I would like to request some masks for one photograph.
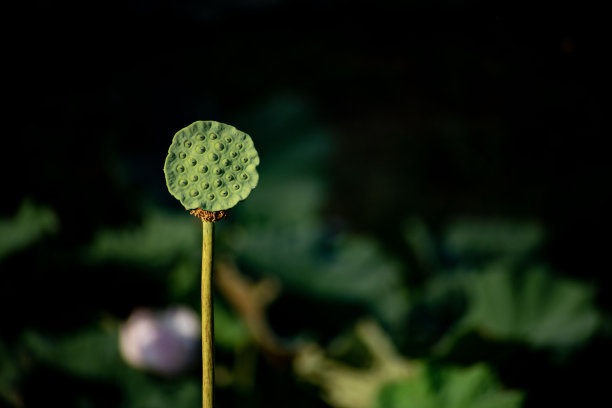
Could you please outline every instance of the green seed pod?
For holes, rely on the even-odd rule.
[[[259,163],[259,157],[250,136],[229,125],[213,121],[197,121],[175,134],[165,162],[164,169],[167,187],[172,195],[180,201],[187,210],[199,208],[206,211],[217,211],[229,209],[248,196],[256,186],[259,178],[256,168]],[[241,165],[230,165],[239,154],[241,159]],[[228,188],[220,178],[221,174],[228,181],[232,182]]]

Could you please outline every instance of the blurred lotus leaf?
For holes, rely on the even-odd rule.
[[[187,216],[183,213],[166,213],[155,210],[150,210],[140,226],[118,230],[103,230],[97,234],[88,250],[89,256],[95,261],[160,267],[169,265],[181,256],[194,257],[199,257],[200,245],[200,233],[197,227],[198,221],[193,217]]]
[[[443,248],[454,259],[460,259],[464,261],[505,257],[506,258],[523,258],[539,247],[544,238],[543,228],[536,222],[525,221],[474,219],[458,219],[449,225],[444,233]]]
[[[0,260],[15,252],[23,249],[31,245],[41,239],[44,235],[56,232],[58,228],[59,224],[56,214],[49,208],[35,205],[27,200],[22,203],[15,216],[11,218],[0,219]]]
[[[427,369],[419,371],[417,375],[408,379],[388,384],[380,390],[374,408],[402,408],[406,407],[423,408],[517,408],[521,406],[523,397],[520,392],[505,390],[498,384],[490,370],[484,365],[480,364],[464,368],[455,368]]]
[[[24,343],[29,351],[36,359],[61,370],[79,377],[91,380],[109,380],[117,373],[118,367],[123,365],[118,352],[117,341],[117,333],[114,329],[108,330],[96,328],[90,328],[58,338],[45,335],[39,332],[29,331],[24,334]]]
[[[322,226],[304,223],[283,228],[271,227],[251,228],[248,235],[239,238],[235,246],[238,254],[258,269],[280,278],[284,286],[316,298],[344,302],[353,302],[363,305],[387,324],[397,324],[408,310],[408,293],[402,282],[400,265],[386,254],[374,241],[361,237],[347,235],[336,237],[330,241]],[[254,236],[258,239],[248,238]]]
[[[454,330],[441,341],[439,350],[448,350],[458,338],[471,331],[475,331],[487,338],[525,342],[536,348],[547,347],[565,349],[577,346],[589,339],[599,327],[600,316],[593,303],[592,288],[584,284],[553,276],[544,266],[533,266],[520,273],[514,273],[509,269],[499,265],[490,267],[482,273],[466,274],[464,282],[469,304],[467,313]]]

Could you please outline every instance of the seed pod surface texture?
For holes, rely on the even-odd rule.
[[[226,210],[234,206],[241,200],[245,199],[256,186],[259,178],[256,168],[259,163],[259,157],[250,136],[232,126],[214,121],[197,121],[175,134],[165,162],[164,169],[167,186],[171,194],[181,202],[187,210],[199,208],[208,211]]]

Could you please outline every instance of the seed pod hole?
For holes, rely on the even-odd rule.
[[[220,196],[227,197],[229,193],[228,192],[224,190],[224,192],[223,190],[220,194],[222,195]]]
[[[236,145],[237,149],[241,150],[243,148],[243,144],[241,143],[240,143]]]
[[[222,162],[223,165],[227,167],[228,166],[230,166],[231,162],[229,159],[224,159]]]
[[[240,185],[238,184],[234,184],[233,186],[234,190],[238,190],[240,189]]]
[[[195,166],[197,163],[197,162],[195,158],[191,158],[189,162],[191,166]]]
[[[202,145],[197,148],[197,152],[201,154],[206,152],[206,147],[203,145]]]
[[[232,138],[230,136],[226,136],[225,139],[225,140],[227,143],[231,143],[232,142]]]
[[[185,171],[185,167],[182,165],[178,165],[180,166],[177,166],[176,170],[179,172],[181,172],[181,173]]]
[[[200,170],[201,173],[207,173],[208,171],[208,166],[204,165],[202,166],[201,166],[199,170]]]
[[[210,160],[215,161],[216,161],[220,158],[219,157],[217,154],[213,153],[212,152],[209,156]]]
[[[201,141],[205,140],[205,135],[201,134],[197,134],[196,138]]]
[[[227,174],[226,176],[226,180],[230,181],[230,182],[234,180],[234,176],[230,174]]]
[[[186,158],[186,154],[185,152],[181,152],[179,155],[179,156],[181,159],[185,159]]]
[[[218,179],[214,181],[214,183],[215,187],[219,187],[223,185],[223,183],[221,179]]]
[[[192,146],[192,142],[188,140],[184,142],[184,146],[187,148],[190,148]]]
[[[234,151],[233,150],[230,154],[230,155],[232,158],[236,158],[238,155],[238,153]]]
[[[240,177],[242,180],[246,180],[250,177],[245,173],[242,173]]]
[[[215,199],[215,195],[213,194],[209,194],[208,197],[208,199],[212,201],[213,200]]]
[[[185,179],[183,179],[179,181],[179,185],[182,186],[186,186],[188,185],[188,181]]]
[[[191,190],[190,193],[191,196],[194,197],[198,196],[199,194],[200,193],[196,190]]]
[[[210,133],[209,137],[210,137],[211,140],[215,140],[219,137],[214,133]]]
[[[199,177],[196,175],[192,175],[191,180],[194,182],[198,181]]]
[[[246,164],[247,162],[248,164],[249,159],[247,157],[243,157],[242,160],[242,162]]]
[[[220,175],[223,174],[223,170],[220,168],[216,168],[215,167],[214,172],[216,175]]]
[[[209,183],[203,183],[202,186],[203,189],[205,190],[209,188],[210,187]]]

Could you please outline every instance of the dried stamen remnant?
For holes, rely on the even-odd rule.
[[[190,214],[195,216],[207,222],[215,222],[219,220],[224,219],[228,216],[228,210],[212,211],[207,211],[200,208],[196,209],[192,210],[191,209]]]

